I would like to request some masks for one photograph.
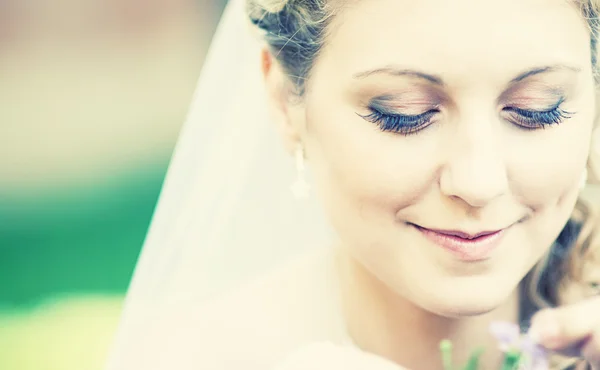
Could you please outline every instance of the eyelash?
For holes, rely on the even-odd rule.
[[[560,107],[564,101],[562,98],[553,108],[545,111],[538,111],[524,110],[519,108],[509,107],[502,109],[506,112],[512,113],[511,114],[512,121],[524,129],[529,130],[533,130],[553,125],[562,123],[563,121],[572,117],[573,113],[564,110]]]
[[[398,133],[407,136],[418,132],[426,127],[431,123],[432,119],[439,111],[438,109],[431,110],[419,115],[401,115],[387,114],[370,107],[371,114],[365,115],[359,115],[364,119],[372,123],[377,124],[382,131]],[[560,124],[565,120],[571,118],[572,113],[564,110],[560,107],[564,101],[562,98],[553,108],[543,111],[526,110],[513,107],[504,108],[503,111],[513,113],[511,120],[520,127],[527,130],[533,130],[556,124]]]
[[[367,115],[359,115],[364,119],[372,123],[377,124],[382,131],[398,133],[407,136],[418,132],[430,124],[432,119],[440,111],[436,109],[431,110],[419,115],[395,115],[383,113],[373,108],[368,109],[372,112]]]

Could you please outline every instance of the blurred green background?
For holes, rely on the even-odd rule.
[[[123,298],[154,209],[177,135],[184,118],[210,40],[225,0],[47,0],[34,3],[11,0],[2,3],[0,14],[0,370],[88,370],[101,369],[117,323]]]

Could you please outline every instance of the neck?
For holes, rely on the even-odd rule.
[[[343,308],[348,332],[357,346],[367,351],[387,358],[406,368],[414,370],[439,370],[442,366],[439,344],[444,338],[453,342],[453,356],[455,364],[464,364],[473,350],[480,348],[486,349],[481,359],[481,368],[497,368],[502,354],[496,349],[497,345],[488,332],[489,324],[494,321],[502,321],[517,322],[519,301],[517,289],[503,305],[490,312],[477,316],[457,318],[450,318],[437,315],[422,308],[390,289],[341,249],[338,256],[338,271],[340,278]]]

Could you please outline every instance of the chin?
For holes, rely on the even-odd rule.
[[[439,316],[451,318],[463,318],[483,315],[491,312],[504,305],[509,303],[515,295],[518,283],[514,285],[500,284],[489,284],[491,283],[479,284],[454,284],[454,287],[446,286],[447,289],[440,290],[433,287],[429,294],[421,297],[422,299],[415,300],[422,308]]]
[[[429,311],[439,316],[449,318],[456,319],[474,317],[484,315],[497,309],[501,304],[495,305],[472,305],[468,306],[462,305],[448,305],[444,306],[440,305],[437,309],[431,310]]]

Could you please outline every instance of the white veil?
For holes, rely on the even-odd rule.
[[[107,368],[111,370],[125,370],[124,363],[132,364],[131,357],[124,361],[139,340],[147,335],[148,320],[161,308],[197,303],[260,273],[310,246],[322,246],[330,234],[314,199],[297,201],[289,189],[295,178],[294,160],[285,153],[267,112],[260,65],[261,44],[246,16],[244,0],[232,0],[227,6],[212,43],[194,96],[189,115],[181,133],[166,179],[159,202],[128,293],[121,322]]]

